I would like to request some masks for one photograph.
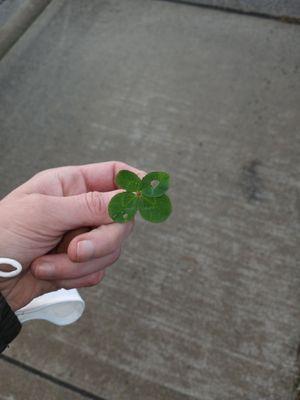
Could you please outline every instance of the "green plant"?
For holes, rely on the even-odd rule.
[[[148,221],[156,223],[163,222],[168,218],[172,211],[172,207],[170,199],[165,193],[168,189],[170,180],[169,174],[162,172],[153,172],[149,173],[142,179],[132,172],[127,170],[122,170],[117,174],[116,181],[117,186],[125,191],[114,196],[111,200],[108,207],[109,214],[113,221],[121,223],[127,222],[133,219],[138,209],[143,218]]]

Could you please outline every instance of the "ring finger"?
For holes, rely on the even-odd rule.
[[[76,279],[94,273],[101,271],[111,265],[118,260],[121,252],[121,248],[119,248],[108,255],[85,262],[80,263],[71,261],[67,255],[68,254],[55,254],[47,255],[38,259],[31,265],[31,269],[34,276],[39,279],[46,280]]]

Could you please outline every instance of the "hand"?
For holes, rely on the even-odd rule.
[[[0,291],[14,311],[19,309],[41,294],[63,288],[76,288],[95,285],[103,279],[105,269],[119,258],[122,244],[133,228],[133,222],[123,224],[113,223],[108,214],[108,206],[110,199],[120,190],[116,190],[115,177],[119,170],[127,168],[142,177],[144,173],[120,162],[106,162],[104,163],[65,167],[47,170],[39,173],[5,197],[0,203],[0,257],[9,257],[17,260],[23,265],[23,271],[18,277],[7,279],[0,278]]]

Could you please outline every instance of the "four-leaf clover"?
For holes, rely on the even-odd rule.
[[[142,179],[132,172],[127,170],[122,170],[117,174],[116,181],[117,186],[125,191],[114,196],[111,200],[108,207],[109,214],[113,221],[121,223],[127,222],[133,219],[138,209],[141,215],[145,220],[156,223],[165,221],[168,218],[172,211],[172,207],[170,199],[165,193],[168,189],[170,179],[168,174],[164,172],[152,172],[148,174]]]

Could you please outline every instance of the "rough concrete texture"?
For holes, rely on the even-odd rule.
[[[10,49],[31,25],[34,21],[45,9],[51,0],[24,0],[21,2],[16,2],[12,1],[12,5],[7,7],[5,6],[7,3],[0,4],[0,60]]]
[[[81,394],[74,393],[74,390],[69,390],[32,374],[8,363],[0,359],[0,364],[1,378],[0,385],[1,389],[0,398],[2,400],[10,400],[21,399],[19,400],[35,399],[52,400],[56,399],[71,400],[80,400],[84,398]]]
[[[25,0],[0,0],[0,27],[11,18],[12,15],[17,11],[20,6],[24,1]]]
[[[218,7],[226,9],[230,9],[248,13],[253,13],[267,15],[277,17],[281,17],[300,18],[300,4],[299,0],[175,0],[181,2],[185,2],[214,7]]]
[[[167,223],[157,226],[138,221],[135,233],[125,246],[123,255],[100,286],[82,291],[87,303],[87,309],[80,322],[62,329],[40,321],[28,324],[6,354],[105,399],[136,400],[217,400],[281,400],[294,398],[298,376],[297,355],[300,333],[300,278],[299,259],[300,195],[299,181],[300,119],[300,35],[299,26],[189,6],[149,0],[55,0],[0,64],[1,190],[4,194],[37,171],[52,166],[120,159],[147,170],[168,170],[173,178],[171,195],[175,206],[173,217]],[[11,388],[9,394],[17,399],[27,377],[26,372]],[[41,399],[35,392],[41,383],[33,377],[28,399]],[[0,394],[6,384],[0,379]]]

